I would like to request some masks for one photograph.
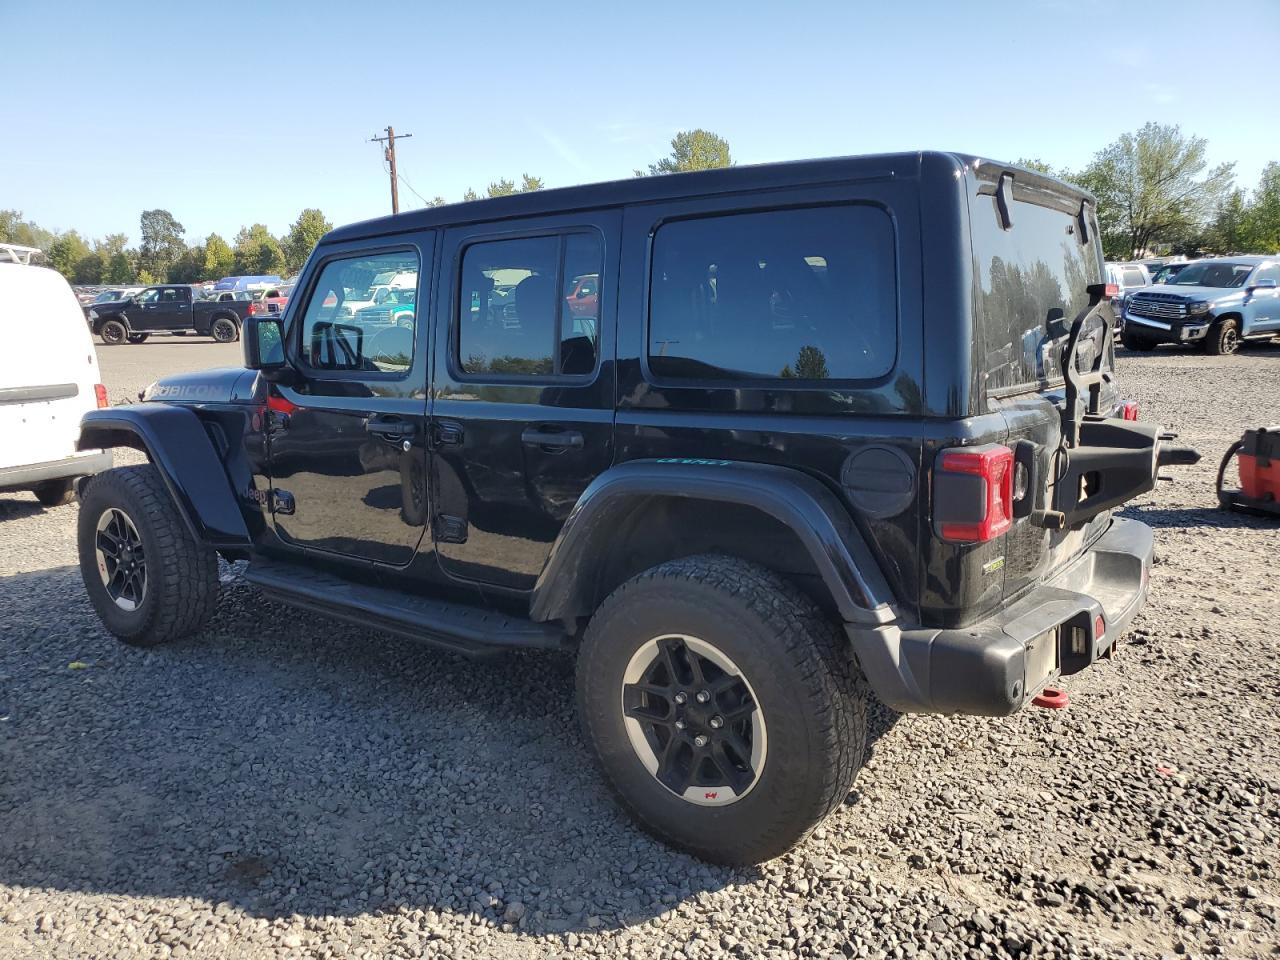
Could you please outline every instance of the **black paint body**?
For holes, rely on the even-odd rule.
[[[221,549],[305,564],[363,582],[561,623],[572,636],[611,588],[654,562],[710,549],[738,553],[790,575],[851,629],[925,631],[929,636],[994,617],[1081,556],[1111,525],[1105,512],[1081,529],[1053,533],[1022,518],[992,543],[966,545],[941,541],[931,523],[931,475],[938,452],[952,446],[1028,441],[1034,448],[1037,505],[1048,505],[1053,458],[1060,440],[1061,379],[1047,374],[1024,389],[991,388],[995,357],[1018,353],[981,319],[1008,281],[1009,259],[978,253],[978,231],[1008,231],[1010,196],[1015,217],[1034,207],[1061,213],[1063,257],[1082,266],[1081,286],[1101,279],[1102,262],[1090,197],[1032,172],[951,154],[923,153],[778,164],[555,190],[420,211],[338,228],[317,246],[283,315],[288,370],[269,374],[233,370],[168,378],[151,388],[142,406],[88,415],[83,443],[99,447],[131,431],[160,463],[194,529]],[[662,224],[681,217],[856,203],[881,209],[892,221],[897,343],[889,371],[871,380],[804,382],[669,379],[649,370],[647,343],[652,237]],[[455,341],[461,253],[471,242],[564,230],[591,231],[602,241],[598,364],[589,378],[489,377],[460,373]],[[299,323],[322,268],[335,258],[377,250],[416,252],[421,266],[414,361],[406,376],[299,373]],[[577,445],[547,446],[537,437],[565,432],[581,435]],[[1006,706],[948,702],[948,709],[1007,713]],[[369,418],[403,424],[393,437],[370,428]],[[1113,410],[1118,400],[1108,381],[1101,406]],[[1027,337],[1044,328],[1045,316],[1030,316]],[[904,710],[930,706],[898,697]]]

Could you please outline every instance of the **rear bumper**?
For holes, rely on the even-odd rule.
[[[0,469],[0,490],[15,490],[28,489],[40,482],[65,478],[97,474],[112,467],[112,453],[106,450],[89,450],[61,460],[9,467]]]
[[[1146,600],[1154,548],[1151,528],[1135,520],[1115,519],[1108,531],[1072,564],[1021,599],[985,620],[960,629],[910,628],[892,624],[873,629],[846,624],[853,650],[872,688],[887,705],[903,713],[952,713],[999,716],[1016,712],[1056,676],[1077,672],[1110,653]],[[1099,616],[1104,629],[1096,629]]]

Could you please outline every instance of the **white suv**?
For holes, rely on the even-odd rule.
[[[64,278],[51,269],[24,264],[0,249],[0,335],[6,347],[0,352],[0,473],[0,491],[29,490],[46,506],[68,503],[74,496],[73,480],[111,468],[110,451],[76,449],[83,412],[107,405],[106,391],[100,380],[97,358],[81,307]]]

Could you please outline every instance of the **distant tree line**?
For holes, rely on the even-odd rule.
[[[1127,259],[1150,253],[1228,254],[1250,252],[1280,252],[1280,162],[1268,163],[1256,188],[1249,192],[1235,184],[1233,163],[1209,167],[1205,139],[1183,134],[1178,126],[1150,123],[1099,150],[1084,170],[1074,171],[1031,158],[1017,163],[1081,186],[1096,195],[1105,255],[1110,259]],[[234,274],[293,274],[299,270],[317,241],[333,227],[318,208],[304,209],[285,234],[276,238],[263,223],[242,227],[230,244],[216,232],[195,243],[187,243],[184,226],[166,209],[147,210],[141,213],[139,246],[129,249],[125,234],[111,234],[90,242],[74,230],[61,233],[43,229],[16,210],[0,210],[0,240],[42,248],[55,268],[74,283],[111,284],[196,281]],[[671,152],[635,176],[667,174],[733,166],[728,141],[706,129],[679,131],[671,142]],[[543,179],[524,173],[519,182],[504,178],[489,184],[483,195],[492,198],[543,189]],[[462,201],[480,200],[481,194],[469,187]],[[438,195],[425,203],[429,208],[446,204],[446,199]]]

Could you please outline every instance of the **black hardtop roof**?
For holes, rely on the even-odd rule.
[[[467,224],[710,195],[882,178],[916,179],[927,166],[954,172],[965,165],[974,168],[986,165],[1017,172],[1018,180],[1084,197],[1089,196],[1080,189],[1023,168],[960,153],[925,151],[905,153],[877,154],[748,165],[697,172],[649,176],[544,190],[422,209],[341,226],[327,233],[320,244],[340,242],[446,226]]]

